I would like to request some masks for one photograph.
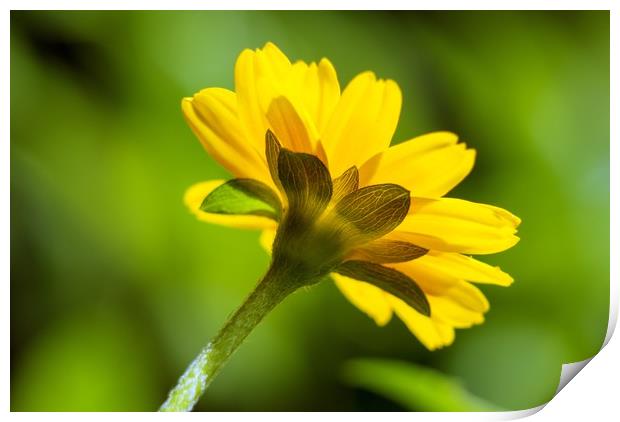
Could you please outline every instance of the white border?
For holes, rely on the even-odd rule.
[[[618,263],[618,225],[614,215],[620,215],[618,203],[618,166],[617,124],[613,117],[618,115],[618,87],[613,76],[618,74],[618,58],[611,48],[611,139],[616,139],[610,146],[611,167],[610,254],[611,271],[610,300],[610,319],[604,349],[589,362],[587,370],[579,374],[572,383],[561,385],[559,393],[548,405],[524,411],[497,413],[386,413],[391,420],[470,420],[474,421],[512,419],[534,414],[538,420],[553,420],[605,416],[604,420],[620,414],[616,395],[620,371],[617,359],[619,352],[618,340],[612,338],[618,315],[619,280]],[[2,92],[0,129],[3,133],[0,160],[0,184],[2,191],[2,222],[0,227],[2,238],[0,249],[2,269],[5,276],[1,294],[2,344],[0,351],[3,379],[0,385],[0,407],[7,413],[9,409],[10,379],[10,296],[9,292],[10,278],[10,125],[9,121],[10,101],[10,10],[47,9],[74,9],[95,10],[104,9],[127,10],[188,10],[206,8],[213,10],[256,10],[256,2],[233,0],[218,3],[199,1],[177,0],[173,3],[158,1],[91,1],[86,4],[74,0],[52,1],[5,1],[8,8],[3,16],[0,43],[2,47]],[[485,0],[464,2],[436,0],[432,2],[383,0],[379,5],[386,9],[449,10],[466,8],[472,10],[579,10],[584,9],[611,10],[611,45],[618,45],[617,16],[614,2],[598,0],[580,1],[544,1],[536,0],[504,1],[499,5],[497,1]],[[376,9],[379,2],[364,0],[341,2],[317,0],[310,3],[264,0],[258,4],[262,9],[318,10],[341,9]],[[289,421],[291,417],[301,421],[317,418],[314,413],[250,413],[242,415],[258,420]],[[9,417],[18,420],[42,417],[48,420],[81,420],[85,415],[78,413],[11,413]],[[171,416],[154,413],[114,413],[113,417],[129,417],[141,420],[148,418],[205,418],[200,414],[175,414]],[[349,416],[374,422],[377,413],[358,413],[354,415],[339,413],[324,413],[321,417],[340,419]],[[235,421],[240,415],[236,413],[209,413],[207,417],[221,421]],[[106,413],[90,413],[87,417],[93,420],[108,420],[111,415]]]

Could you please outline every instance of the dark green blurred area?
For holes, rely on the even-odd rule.
[[[251,336],[213,384],[197,410],[402,410],[397,402],[343,383],[342,368],[350,358],[376,357],[414,362],[450,375],[476,396],[503,409],[530,408],[551,398],[558,384],[561,364],[593,356],[601,346],[607,326],[609,294],[609,12],[11,12],[11,410],[155,410],[184,368],[248,293],[269,262],[257,242],[258,234],[199,223],[182,205],[183,191],[194,182],[228,176],[202,148],[182,119],[179,99],[207,86],[233,87],[233,64],[241,49],[259,47],[271,39],[292,59],[317,60],[325,55],[335,64],[342,87],[357,73],[369,69],[399,82],[405,102],[394,142],[435,130],[452,130],[479,152],[476,165],[469,178],[449,195],[502,206],[522,218],[521,241],[514,249],[482,260],[502,267],[517,280],[509,289],[482,285],[492,304],[485,324],[458,332],[453,347],[428,353],[397,318],[382,329],[348,303],[330,282],[287,298]],[[441,391],[432,404],[441,407]]]

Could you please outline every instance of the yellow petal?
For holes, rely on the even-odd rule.
[[[494,284],[502,286],[509,286],[514,280],[510,275],[504,272],[498,267],[489,265],[471,257],[456,253],[447,253],[436,251],[430,251],[417,262],[424,265],[431,271],[440,271],[458,278],[477,283]]]
[[[382,326],[388,323],[391,318],[392,310],[387,298],[387,294],[380,289],[370,284],[353,279],[336,273],[331,274],[337,286],[346,298],[358,308],[369,316],[375,321],[377,325]]]
[[[291,64],[287,56],[272,42],[267,42],[262,50],[257,51],[261,65],[266,66],[265,72],[273,72],[273,76],[277,78],[284,78],[290,70]]]
[[[457,285],[462,279],[444,271],[440,270],[431,265],[428,265],[428,261],[425,257],[421,257],[408,262],[384,264],[405,274],[415,281],[422,289],[426,294],[439,295]]]
[[[317,68],[317,72],[319,84],[319,102],[317,106],[316,122],[318,130],[322,133],[326,127],[340,98],[340,87],[335,69],[331,62],[328,59],[324,58],[320,60]]]
[[[400,89],[394,81],[377,80],[373,72],[364,72],[353,79],[344,91],[321,138],[327,153],[331,171],[335,174],[340,174],[353,165],[359,167],[372,156],[388,148],[398,122],[402,100]]]
[[[464,309],[470,310],[475,312],[482,313],[487,312],[489,308],[489,302],[481,291],[475,286],[468,282],[461,280],[450,288],[437,295],[430,295],[447,300],[448,300]]]
[[[475,159],[475,151],[467,148],[463,143],[457,144],[458,138],[455,134],[447,132],[436,132],[417,137],[410,140],[391,147],[387,150],[376,155],[363,164],[360,170],[360,181],[362,185],[369,185],[383,183],[396,183],[410,190],[414,196],[431,197],[440,197],[444,195],[461,182],[469,173],[473,167]]]
[[[233,92],[219,88],[210,88],[201,91],[192,98],[184,98],[182,102],[182,109],[186,120],[209,154],[215,158],[221,164],[237,177],[249,177],[268,182],[268,171],[264,159],[247,141],[237,115],[236,97]]]
[[[254,51],[246,50],[241,53],[235,66],[235,85],[238,98],[239,114],[247,134],[257,146],[259,150],[264,149],[264,139],[265,133],[269,127],[275,132],[283,146],[298,152],[316,153],[319,135],[318,124],[323,125],[332,112],[340,93],[335,72],[328,61],[323,61],[317,66],[314,62],[309,65],[301,61],[292,65],[286,56],[272,43],[267,43],[264,48]],[[298,128],[303,121],[304,130],[290,132],[291,126]],[[286,121],[291,114],[296,120],[290,123]]]
[[[290,101],[285,97],[280,96],[272,100],[267,112],[267,118],[271,129],[283,146],[297,152],[314,153],[318,136],[311,123],[307,118],[305,119],[301,116]]]
[[[307,64],[301,61],[294,63],[289,82],[290,96],[294,98],[298,98],[303,107],[311,118],[320,134],[324,131],[331,117],[340,97],[340,88],[335,69],[329,60],[322,58],[318,65],[314,63]]]
[[[432,320],[438,322],[457,328],[469,328],[476,324],[480,324],[484,322],[484,316],[482,312],[472,310],[462,306],[458,303],[446,297],[437,297],[429,296],[429,301],[433,313]]]
[[[431,316],[427,317],[418,312],[399,299],[371,285],[336,274],[332,274],[339,288],[348,299],[361,310],[371,316],[380,325],[388,321],[392,311],[396,313],[414,335],[431,351],[453,343],[454,337],[454,328],[466,328],[484,321],[484,314],[489,308],[488,301],[481,291],[471,284],[446,273],[417,265],[423,258],[409,262],[397,264],[385,264],[401,271],[414,279],[422,288],[427,296],[431,309]]]
[[[263,230],[259,238],[259,242],[262,247],[263,247],[271,256],[273,243],[275,239],[276,231],[275,229],[265,229],[267,230]]]
[[[202,182],[193,185],[185,191],[184,202],[189,209],[199,220],[230,227],[253,229],[274,229],[276,225],[274,221],[265,217],[247,215],[249,216],[222,215],[220,214],[207,213],[200,210],[200,206],[205,197],[216,188],[224,183],[224,180],[212,180],[208,181]]]
[[[484,254],[500,252],[514,246],[520,239],[514,235],[520,222],[518,218],[507,211],[497,207],[451,198],[432,199],[413,197],[409,213],[403,222],[389,237],[407,241],[426,248],[447,252],[458,252],[472,254]]]
[[[410,331],[417,337],[424,346],[430,350],[435,350],[451,344],[454,340],[454,329],[451,325],[433,318],[425,316],[419,313],[399,299],[393,296],[388,296],[393,307],[394,311],[405,324]],[[431,313],[435,312],[431,304]]]
[[[477,288],[466,282],[461,281],[439,295],[427,295],[431,309],[431,316],[427,317],[414,310],[399,299],[390,295],[389,299],[395,312],[403,321],[412,333],[430,350],[434,350],[450,344],[454,341],[454,328],[467,328],[484,321],[483,313],[487,311],[489,306],[485,297]]]
[[[411,261],[386,265],[391,266],[419,282],[425,291],[435,294],[453,286],[458,280],[465,280],[478,283],[486,283],[507,286],[513,282],[513,278],[498,267],[493,267],[470,257],[455,253],[446,253],[435,251],[429,251],[426,255]]]
[[[468,328],[475,324],[479,324],[483,322],[484,318],[483,314],[488,311],[489,307],[488,301],[481,291],[477,288],[469,283],[464,281],[460,281],[454,286],[438,295],[428,295],[428,299],[431,307],[431,318],[435,321],[441,322],[457,328]]]
[[[269,102],[270,98],[265,99],[259,90],[259,80],[269,78],[269,82],[275,78],[275,74],[285,72],[286,62],[273,50],[268,54],[258,51],[246,49],[239,56],[235,65],[235,90],[237,94],[239,115],[241,121],[244,125],[248,139],[258,147],[264,144],[264,138],[268,125],[261,102]],[[276,59],[273,63],[269,61],[270,56]],[[264,81],[262,85],[269,85]]]

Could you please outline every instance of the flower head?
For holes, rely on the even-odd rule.
[[[420,136],[390,147],[401,109],[401,93],[395,81],[377,79],[371,71],[356,76],[342,92],[333,65],[326,59],[310,64],[300,61],[293,63],[274,45],[268,42],[262,49],[242,51],[235,66],[235,92],[220,88],[207,88],[181,102],[185,118],[207,151],[237,178],[230,181],[214,180],[196,184],[186,191],[185,203],[200,220],[229,226],[262,230],[261,244],[273,253],[273,260],[292,268],[291,272],[316,281],[329,274],[346,297],[379,325],[387,324],[395,312],[426,347],[433,350],[454,342],[454,328],[465,328],[482,322],[489,305],[483,293],[471,283],[486,283],[507,286],[514,280],[507,274],[468,255],[496,253],[510,248],[519,241],[515,235],[520,219],[499,207],[443,197],[467,176],[473,166],[475,153],[450,132],[437,132]]]

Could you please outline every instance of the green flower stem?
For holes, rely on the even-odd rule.
[[[282,265],[272,265],[267,273],[241,306],[229,319],[223,327],[213,339],[200,353],[189,366],[179,379],[176,386],[171,390],[165,403],[160,407],[159,411],[191,411],[194,406],[219,371],[248,335],[270,311],[286,297],[298,288],[308,283],[295,276]]]

